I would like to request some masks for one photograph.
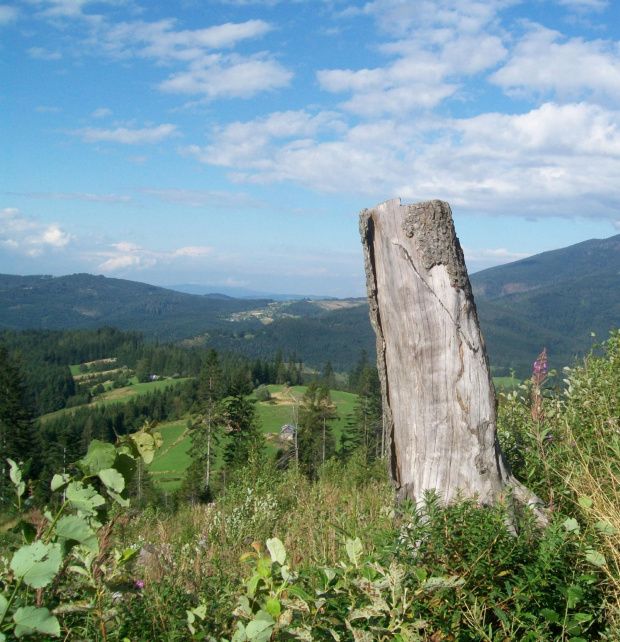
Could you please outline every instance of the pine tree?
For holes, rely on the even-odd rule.
[[[317,478],[319,467],[325,463],[335,452],[335,442],[330,423],[336,419],[337,415],[336,410],[331,400],[329,389],[325,385],[319,386],[314,380],[308,387],[303,399],[303,405],[300,409],[298,443],[300,464],[312,478]]]
[[[341,436],[340,445],[340,457],[346,461],[356,450],[361,449],[363,457],[367,462],[383,456],[383,425],[381,393],[380,384],[376,368],[371,368],[366,362],[356,374],[356,389],[358,395],[353,414],[347,417],[347,425]]]
[[[37,440],[31,413],[25,402],[25,388],[20,370],[11,360],[7,351],[4,346],[0,346],[0,500],[6,497],[6,489],[10,487],[8,475],[8,466],[6,458],[25,463],[25,470],[32,476],[36,476],[40,450],[37,446]]]
[[[212,348],[203,362],[197,394],[198,398],[198,416],[191,435],[193,445],[191,451],[195,464],[193,474],[197,476],[197,471],[200,470],[202,479],[201,486],[203,495],[208,494],[211,481],[211,470],[215,452],[214,446],[218,445],[225,422],[224,415],[222,373],[217,352]]]

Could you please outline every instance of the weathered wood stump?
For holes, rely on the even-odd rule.
[[[437,489],[446,502],[454,500],[459,492],[465,497],[478,497],[482,504],[493,504],[509,486],[518,501],[529,504],[544,519],[540,500],[513,477],[498,444],[496,425],[496,397],[463,253],[456,235],[448,202],[435,201],[403,206],[397,197],[360,213],[360,231],[364,248],[366,277],[371,321],[377,337],[377,359],[383,397],[385,432],[389,471],[400,499],[422,500],[426,490]]]

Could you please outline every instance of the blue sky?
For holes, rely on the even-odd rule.
[[[613,0],[379,0],[363,2],[344,0],[101,0],[0,0],[0,273],[63,275],[86,272],[162,285],[186,283],[240,287],[269,292],[357,296],[365,294],[358,211],[399,195],[405,203],[437,198],[450,202],[470,272],[585,240],[620,234],[620,10]]]

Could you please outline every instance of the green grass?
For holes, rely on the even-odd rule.
[[[110,399],[99,400],[96,396],[93,401],[86,405],[90,407],[101,406],[107,406],[119,403],[124,403],[137,396],[143,395],[156,390],[161,390],[169,386],[175,386],[187,381],[187,377],[177,379],[167,379],[154,382],[142,383],[136,383],[126,388],[118,389],[120,395]],[[40,420],[42,423],[68,414],[79,408],[84,408],[85,405],[67,408],[40,416]]]
[[[509,390],[516,388],[522,384],[522,380],[517,378],[509,377],[493,377],[493,383],[497,391],[502,389]]]
[[[163,438],[163,445],[156,455],[149,469],[153,475],[152,480],[164,491],[174,491],[180,487],[182,478],[192,461],[189,452],[191,445],[189,432],[181,439],[186,430],[186,425],[184,421],[161,425],[159,429]],[[263,434],[274,433],[278,435],[283,424],[295,424],[293,412],[294,408],[291,397],[287,395],[285,399],[279,400],[274,398],[269,402],[256,403],[257,412]],[[332,429],[337,441],[345,425],[346,415],[352,413],[357,395],[339,391],[331,391],[331,398],[337,410],[339,421],[332,422]],[[300,401],[307,388],[303,386],[297,386],[289,389],[291,394]],[[275,454],[277,447],[274,442],[267,441],[267,454]],[[282,392],[284,386],[270,385],[269,389],[272,394]],[[214,462],[213,470],[218,469],[218,462]],[[137,384],[141,386],[154,384]]]
[[[186,421],[179,421],[168,424],[163,424],[157,430],[161,433],[163,440],[162,446],[156,454],[153,461],[149,467],[153,481],[165,491],[173,491],[179,487],[184,473],[191,463],[191,457],[188,452],[192,444],[188,434],[183,437],[187,430]]]

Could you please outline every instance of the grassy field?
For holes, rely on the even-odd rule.
[[[164,444],[155,457],[149,469],[153,477],[153,481],[163,490],[169,492],[179,488],[185,471],[192,461],[188,452],[191,447],[191,440],[184,421],[170,424],[165,424],[158,428],[164,440]],[[262,431],[266,435],[267,453],[275,454],[279,446],[276,439],[283,424],[296,424],[295,409],[302,399],[307,387],[301,386],[286,389],[282,386],[270,385],[269,389],[273,397],[270,401],[257,403],[257,411]],[[337,442],[345,425],[347,415],[353,412],[356,395],[347,392],[331,391],[331,396],[338,413],[338,420],[332,423],[332,429]],[[213,468],[217,470],[217,462]]]
[[[188,452],[191,447],[191,440],[189,436],[186,421],[179,421],[162,425],[158,429],[163,439],[163,445],[156,454],[153,461],[149,467],[154,482],[164,491],[172,491],[179,487],[184,473],[191,463],[191,458]]]
[[[101,395],[97,396],[88,406],[98,406],[102,405],[106,406],[117,403],[124,403],[128,401],[133,397],[143,395],[156,390],[164,389],[169,386],[175,386],[187,381],[187,377],[177,379],[166,379],[158,381],[145,383],[135,383],[128,387],[110,390]],[[73,408],[67,408],[41,416],[40,419],[42,423],[57,418],[74,411],[79,408],[83,408],[85,406],[77,406]],[[137,380],[134,378],[132,382]]]

